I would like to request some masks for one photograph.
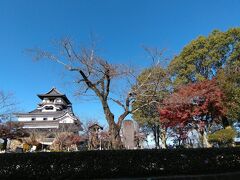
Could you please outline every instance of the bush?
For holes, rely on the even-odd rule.
[[[186,175],[207,174],[229,172],[235,172],[240,171],[240,148],[213,148],[211,149],[183,149],[161,150],[130,150],[108,151],[87,151],[66,153],[22,153],[0,154],[0,179],[79,179],[102,178],[109,178],[154,177],[177,175]]]
[[[4,148],[4,144],[2,143],[0,143],[0,150],[3,150]]]
[[[222,129],[217,131],[212,134],[209,135],[208,139],[210,143],[216,143],[221,147],[232,146],[234,139],[236,136],[236,132],[230,127],[226,127],[228,128]]]

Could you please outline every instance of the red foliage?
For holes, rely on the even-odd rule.
[[[214,80],[209,80],[180,87],[179,89],[168,97],[164,99],[163,103],[163,107],[159,110],[160,116],[160,121],[170,126],[174,126],[181,123],[186,123],[191,121],[194,117],[200,120],[204,120],[204,118],[210,118],[213,120],[218,119],[220,117],[225,115],[225,109],[223,105],[224,96],[223,93],[217,85],[216,80],[212,79]]]

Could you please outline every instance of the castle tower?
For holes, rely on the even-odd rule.
[[[82,130],[81,129],[81,123],[79,119],[74,115],[71,102],[69,100],[66,95],[59,92],[56,88],[52,88],[50,91],[44,94],[38,94],[38,96],[41,100],[36,109],[30,112],[26,113],[17,113],[16,115],[18,119],[18,121],[23,123],[23,128],[30,129],[58,129],[61,125],[66,124],[73,124],[77,126],[76,131]]]

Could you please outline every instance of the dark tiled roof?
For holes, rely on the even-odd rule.
[[[24,126],[29,126],[29,125],[33,126],[37,126],[36,127],[40,125],[42,126],[46,126],[53,125],[58,126],[59,125],[59,121],[55,121],[51,120],[52,121],[48,120],[45,120],[47,121],[27,121],[23,122],[24,124]]]
[[[49,117],[54,117],[56,118],[62,116],[69,111],[62,111],[46,112],[42,112],[39,110],[38,112],[38,109],[35,110],[28,113],[16,113],[16,116],[20,117],[23,116],[34,117],[38,117],[40,114],[40,116]]]
[[[66,102],[67,104],[71,104],[71,103],[68,98],[67,98],[65,94],[60,93],[54,86],[50,91],[44,94],[40,94],[36,95],[41,99],[44,99],[46,97],[55,97],[53,98],[59,97],[63,98]]]
[[[40,109],[36,109],[34,110],[29,112],[30,114],[42,112],[41,111]]]
[[[51,128],[49,129],[54,128],[59,128],[63,126],[73,125],[72,126],[73,129],[74,127],[76,131],[78,131],[83,130],[83,129],[79,121],[74,121],[74,123],[59,123],[59,120],[45,120],[40,121],[25,121],[21,123],[23,123],[23,127],[26,128],[35,128],[40,129]]]
[[[90,129],[94,127],[99,127],[102,131],[103,129],[103,127],[96,123],[93,124],[88,127]]]
[[[46,95],[51,95],[56,96],[60,95],[60,96],[65,94],[60,93],[54,86],[50,91],[45,94]]]

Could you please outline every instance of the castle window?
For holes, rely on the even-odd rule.
[[[48,98],[44,98],[43,101],[44,103],[49,102],[49,99]]]
[[[47,120],[47,118],[43,118],[43,120]]]
[[[33,118],[31,120],[33,121],[37,119]]]
[[[48,110],[53,110],[55,108],[52,106],[46,106],[45,109]]]

